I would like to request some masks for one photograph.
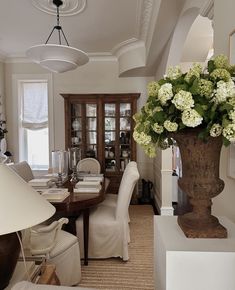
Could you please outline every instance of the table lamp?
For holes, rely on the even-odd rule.
[[[4,289],[8,285],[14,271],[20,251],[20,244],[16,232],[36,225],[50,218],[55,212],[55,208],[43,197],[38,193],[10,168],[5,164],[0,164],[0,290]]]

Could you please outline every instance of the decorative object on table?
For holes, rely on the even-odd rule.
[[[55,5],[57,17],[57,25],[55,25],[47,39],[45,44],[37,45],[33,46],[28,49],[26,53],[27,57],[34,61],[34,62],[39,64],[43,67],[53,72],[61,73],[64,72],[76,69],[78,65],[79,66],[86,64],[89,60],[89,59],[86,53],[76,48],[69,46],[67,39],[60,24],[59,11],[59,6],[63,5],[63,1],[59,0],[52,0],[53,4]],[[59,44],[48,44],[48,43],[55,29],[58,31]],[[63,36],[64,42],[65,40],[66,45],[62,45],[61,40]]]
[[[71,171],[72,169],[72,173],[71,180],[72,184],[76,184],[78,181],[77,167],[77,163],[81,160],[81,152],[80,148],[74,147],[69,149],[69,167]]]
[[[8,284],[14,271],[20,251],[20,244],[16,232],[20,231],[38,224],[50,218],[55,212],[55,208],[47,201],[42,197],[11,169],[6,164],[0,164],[0,189],[1,187],[0,197],[3,202],[0,203],[0,290],[4,289]]]
[[[63,181],[67,176],[68,174],[68,152],[63,150],[55,150],[53,151],[52,152],[52,173],[53,175],[58,177],[57,184],[58,187],[62,187]]]
[[[200,238],[227,238],[227,231],[211,213],[212,198],[219,194],[223,190],[224,184],[219,177],[219,165],[220,151],[222,143],[226,146],[235,141],[235,86],[232,78],[235,74],[235,67],[229,65],[227,57],[223,55],[219,55],[208,62],[207,71],[203,72],[200,65],[195,63],[188,73],[182,73],[178,66],[169,68],[165,77],[157,82],[149,82],[148,89],[149,97],[146,104],[134,118],[136,124],[133,136],[137,143],[143,146],[145,153],[152,157],[156,156],[155,147],[164,149],[173,144],[172,138],[176,140],[179,146],[182,158],[182,176],[179,180],[179,184],[182,190],[189,195],[193,208],[192,212],[178,217],[178,223],[187,237]],[[184,151],[186,145],[188,152]]]

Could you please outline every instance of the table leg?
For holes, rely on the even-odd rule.
[[[70,216],[69,219],[69,223],[64,225],[64,229],[68,232],[76,236],[77,236],[76,229],[76,224],[77,216],[73,217],[75,216]]]
[[[89,233],[89,208],[88,208],[83,211],[83,223],[84,239],[84,265],[88,265],[88,249]]]

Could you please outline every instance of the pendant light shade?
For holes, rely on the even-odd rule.
[[[67,71],[76,69],[77,67],[85,64],[89,61],[88,57],[84,51],[68,46],[56,44],[42,44],[38,45],[32,47],[27,50],[27,57],[34,61],[34,62],[39,64],[43,67],[53,72],[62,73]]]
[[[57,25],[53,27],[53,28],[45,44],[36,45],[29,48],[26,52],[26,56],[34,62],[39,64],[43,67],[53,72],[60,73],[76,69],[79,66],[86,64],[89,60],[87,54],[83,51],[73,47],[70,47],[67,40],[59,21],[59,7],[64,3],[60,0],[53,0],[53,4],[57,7]],[[52,35],[56,29],[58,33],[59,44],[49,44],[48,42]],[[62,45],[61,37],[65,39],[66,45]]]

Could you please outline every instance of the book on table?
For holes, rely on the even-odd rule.
[[[61,202],[65,200],[70,194],[66,188],[50,188],[45,190],[40,194],[44,197],[49,201],[54,202]]]
[[[84,192],[98,193],[101,189],[102,188],[100,182],[101,181],[80,181],[75,185],[75,189],[74,192],[82,192],[86,193]]]
[[[53,178],[36,178],[31,180],[27,183],[30,185],[35,188],[48,188],[52,186],[53,186],[54,182],[52,179]]]
[[[94,181],[103,182],[104,178],[103,176],[84,176],[83,179],[83,181],[91,181],[94,182],[92,181],[96,182]]]

